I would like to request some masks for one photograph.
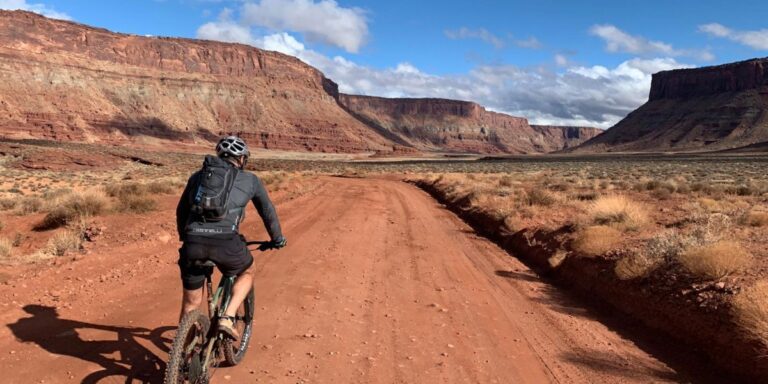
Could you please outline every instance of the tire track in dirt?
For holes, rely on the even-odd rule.
[[[551,382],[576,383],[685,382],[685,377],[601,322],[591,312],[536,277],[529,269],[488,241],[475,235],[468,226],[416,188],[398,181],[374,179],[319,178],[323,185],[304,196],[277,204],[290,245],[280,252],[255,253],[256,316],[250,350],[241,366],[218,370],[213,382],[326,383],[420,383],[424,382],[531,383]],[[0,352],[0,366],[8,383],[79,383],[162,382],[162,370],[179,305],[180,287],[175,263],[177,242],[149,242],[111,248],[105,243],[90,257],[72,264],[74,270],[54,268],[39,272],[29,292],[16,283],[2,294],[15,301],[0,318],[5,327],[0,332]],[[21,311],[24,305],[41,302],[39,294],[52,287],[71,293],[60,298],[68,304],[58,308],[58,317]],[[90,286],[88,298],[78,294],[79,281],[71,278],[84,271],[96,275],[108,272],[130,278],[109,280]],[[264,238],[258,219],[252,211],[244,227],[248,238]],[[168,208],[154,218],[173,222]]]

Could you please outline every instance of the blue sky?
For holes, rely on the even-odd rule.
[[[339,83],[342,91],[385,96],[443,97],[473,100],[491,109],[527,117],[537,123],[575,124],[608,127],[646,100],[651,74],[666,69],[712,65],[768,55],[768,5],[763,1],[706,1],[491,1],[255,0],[142,0],[122,1],[50,0],[0,0],[0,8],[29,10],[121,32],[145,35],[188,37],[240,42],[293,55],[315,66]]]

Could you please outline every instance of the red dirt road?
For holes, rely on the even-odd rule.
[[[470,228],[415,187],[401,182],[376,179],[319,178],[319,188],[296,199],[277,204],[290,245],[282,251],[255,254],[257,310],[250,350],[241,366],[217,369],[213,383],[559,383],[672,382],[685,381],[682,375],[596,319],[593,314],[536,277],[529,269],[488,241],[473,234]],[[0,286],[3,309],[0,319],[0,381],[4,383],[88,383],[161,382],[168,348],[177,316],[180,294],[171,202],[169,198],[152,218],[162,221],[148,226],[145,220],[117,219],[109,231],[121,233],[99,239],[89,255]],[[259,224],[252,211],[244,229]],[[246,232],[251,238],[263,238],[263,230]]]

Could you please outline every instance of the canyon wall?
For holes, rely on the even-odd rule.
[[[624,151],[630,152],[669,151],[714,151],[735,149],[768,142],[768,59],[763,58],[710,67],[665,71],[653,75],[649,98],[647,102],[600,136],[577,148],[577,152]]]
[[[527,119],[489,111],[476,103],[463,101],[431,98],[387,98],[341,94],[339,99],[344,107],[352,114],[378,130],[380,134],[401,145],[414,147],[421,150],[490,153],[543,153],[561,150],[592,137],[602,131],[590,128],[530,126]]]
[[[590,127],[570,126],[536,125],[530,125],[533,129],[541,134],[555,147],[559,149],[566,149],[575,147],[603,133],[602,129]]]
[[[316,151],[357,151],[392,150],[392,144],[343,110],[337,103],[338,87],[320,72],[293,57],[244,45],[194,40],[146,37],[114,33],[69,22],[49,19],[32,13],[0,11],[0,135],[7,137],[119,143],[139,141],[146,144],[162,142],[207,142],[226,132],[240,132],[256,147]]]
[[[172,147],[182,144],[209,144],[224,133],[238,133],[258,148],[330,152],[408,153],[418,151],[494,153],[545,153],[569,147],[594,133],[559,127],[535,128],[526,119],[488,111],[476,103],[441,99],[391,99],[340,94],[337,85],[316,69],[293,57],[244,45],[188,39],[150,37],[122,34],[21,11],[0,11],[0,137],[20,139],[31,138],[112,144]]]

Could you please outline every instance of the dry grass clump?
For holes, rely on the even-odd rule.
[[[168,193],[172,191],[170,188],[166,188],[164,183],[157,182],[148,184],[134,183],[129,183],[106,186],[106,193],[117,200],[114,206],[117,211],[131,213],[146,213],[155,210],[157,205],[152,195],[159,193]],[[174,186],[173,191],[176,191]]]
[[[723,208],[721,204],[716,200],[709,198],[700,198],[698,201],[699,205],[708,212],[712,213],[717,212],[722,212]]]
[[[5,211],[14,209],[18,205],[18,201],[17,199],[9,198],[4,198],[0,199],[0,210],[1,210]]]
[[[585,228],[581,230],[577,233],[572,245],[573,249],[587,256],[596,256],[604,254],[614,249],[620,243],[622,234],[617,229],[607,226],[599,225]]]
[[[154,211],[157,207],[156,201],[147,195],[129,195],[121,198],[116,204],[116,208],[119,212],[140,214]]]
[[[749,267],[752,263],[753,259],[752,255],[739,244],[732,241],[721,240],[717,242],[687,249],[678,255],[677,259],[688,271],[697,276],[710,279],[719,279],[736,272],[742,271]]]
[[[750,333],[759,338],[768,345],[768,281],[762,280],[757,282],[754,286],[744,289],[740,294],[736,296],[733,302],[733,309],[735,316],[737,322]]]
[[[550,206],[557,202],[557,198],[553,194],[542,188],[536,187],[527,192],[525,199],[528,205]]]
[[[768,212],[760,211],[752,211],[747,213],[744,219],[744,224],[749,226],[756,227],[762,227],[768,225]]]
[[[18,209],[18,215],[24,215],[31,214],[40,211],[44,204],[43,200],[37,197],[25,197],[19,202]]]
[[[130,195],[134,196],[152,194],[168,194],[177,192],[178,188],[178,183],[171,181],[155,181],[157,182],[144,183],[132,182],[120,184],[112,184],[105,187],[108,196],[120,199],[126,196]]]
[[[498,219],[503,219],[516,211],[515,203],[513,198],[509,196],[488,193],[481,191],[474,191],[468,196],[471,206],[481,209]]]
[[[622,280],[628,280],[647,276],[651,272],[659,266],[664,260],[656,257],[649,253],[641,252],[635,252],[618,260],[614,268],[614,271],[617,277]]]
[[[8,239],[4,238],[0,238],[0,258],[7,258],[11,255],[12,247],[12,242]]]
[[[47,250],[53,255],[58,256],[63,256],[69,252],[73,251],[77,251],[82,248],[83,238],[82,231],[76,230],[68,230],[56,234],[50,239],[47,246]]]
[[[57,228],[68,224],[80,219],[98,215],[105,211],[109,205],[109,201],[107,197],[101,193],[93,192],[86,192],[82,193],[74,193],[69,195],[65,198],[52,210],[44,217],[42,221],[35,226],[35,230],[45,230]]]
[[[648,216],[645,210],[641,205],[630,200],[626,197],[621,195],[610,195],[600,197],[591,204],[589,209],[591,221],[595,224],[614,227],[621,230],[628,231],[636,230],[648,224],[649,220]]]

